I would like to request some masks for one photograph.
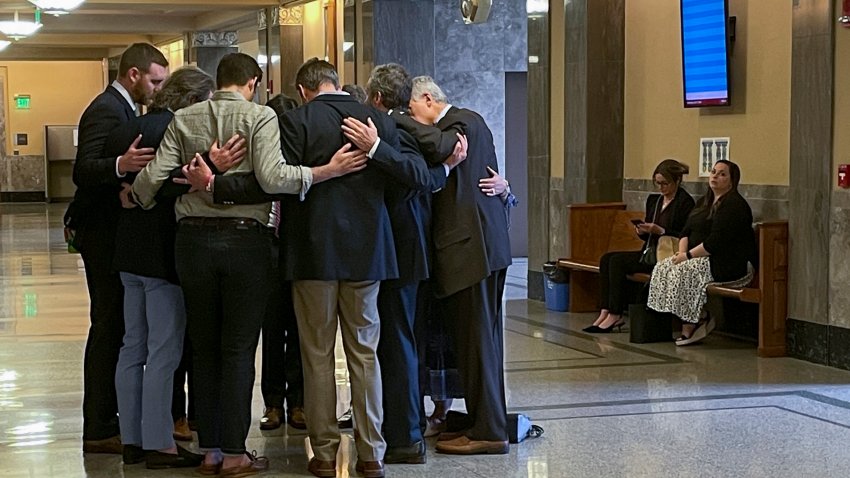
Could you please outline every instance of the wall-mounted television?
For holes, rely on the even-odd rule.
[[[731,105],[729,60],[731,52],[727,0],[680,0],[683,84],[684,90],[684,107],[727,106]]]

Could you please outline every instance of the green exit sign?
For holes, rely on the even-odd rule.
[[[30,95],[16,95],[15,97],[16,109],[30,109],[31,98]]]

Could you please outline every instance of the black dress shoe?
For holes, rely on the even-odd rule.
[[[140,447],[136,445],[127,444],[129,445],[123,445],[122,456],[124,464],[129,465],[137,464],[145,461],[146,452]]]
[[[389,446],[387,447],[384,458],[384,463],[389,464],[422,464],[426,463],[426,449],[424,440],[420,440],[408,446],[397,447]]]
[[[148,453],[145,466],[149,469],[163,469],[174,468],[197,467],[204,461],[204,455],[197,454],[189,451],[177,445],[177,454],[172,454],[156,451],[152,451]]]
[[[583,332],[594,333],[599,333],[601,329],[597,326],[595,325],[591,325],[582,329]]]

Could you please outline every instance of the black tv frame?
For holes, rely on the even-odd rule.
[[[684,23],[683,5],[682,4],[685,0],[679,0],[680,14],[680,36],[681,56],[682,78],[682,95],[683,105],[685,108],[724,107],[728,107],[732,105],[733,90],[732,86],[731,69],[731,61],[735,23],[735,18],[729,15],[729,7],[728,0],[715,0],[723,3],[725,20],[724,25],[725,51],[726,71],[727,97],[725,102],[719,99],[714,102],[696,104],[696,103],[689,104],[687,97],[686,79],[685,70]]]

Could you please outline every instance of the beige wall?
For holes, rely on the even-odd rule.
[[[44,155],[44,125],[77,125],[84,110],[93,98],[104,89],[104,67],[101,61],[51,61],[47,62],[25,61],[0,62],[7,70],[9,84],[6,92],[8,108],[7,137],[7,151],[10,156],[15,149],[19,151],[20,155]],[[30,94],[32,107],[28,110],[16,110],[14,98],[16,94]],[[13,146],[13,136],[17,133],[28,133],[28,146]]]
[[[789,152],[792,3],[745,0],[729,0],[730,14],[738,17],[737,40],[734,47],[732,112],[723,112],[707,109],[685,109],[682,105],[682,83],[679,2],[667,0],[626,1],[625,130],[624,177],[629,178],[649,178],[658,162],[667,157],[677,158],[691,166],[690,181],[697,178],[700,137],[729,136],[731,159],[741,165],[744,184],[789,185]]]
[[[842,164],[850,164],[850,136],[847,129],[847,124],[850,117],[850,29],[837,27],[835,37],[835,73],[833,147],[833,188],[837,188],[837,165]],[[842,0],[835,0],[835,12],[841,12]]]
[[[324,59],[326,55],[324,15],[323,3],[317,0],[304,5],[303,20],[303,48],[305,60],[314,57]]]

